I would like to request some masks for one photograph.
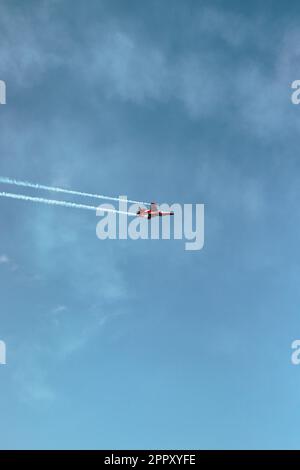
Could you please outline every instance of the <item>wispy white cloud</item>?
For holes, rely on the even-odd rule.
[[[12,9],[3,4],[0,6],[0,38],[1,42],[0,55],[1,68],[7,80],[12,80],[20,87],[25,88],[33,86],[41,77],[45,71],[60,64],[62,59],[61,52],[55,52],[56,46],[59,51],[59,38],[62,38],[63,31],[59,30],[60,26],[59,23],[51,22],[51,10],[50,5],[45,2],[41,2],[38,7],[29,12],[25,13],[23,9]]]
[[[12,259],[5,254],[1,254],[3,255],[0,255],[0,265],[4,265],[12,271],[17,271],[19,267]]]
[[[67,311],[68,310],[66,306],[64,305],[59,305],[54,308],[53,307],[52,313],[55,315],[57,315]]]
[[[86,86],[112,99],[143,105],[150,103],[181,103],[190,118],[206,118],[214,113],[230,113],[231,117],[235,116],[237,125],[247,127],[255,134],[268,133],[276,136],[290,105],[289,96],[289,78],[284,70],[291,69],[297,55],[294,45],[298,36],[296,31],[289,32],[288,25],[282,25],[282,38],[275,44],[262,18],[252,18],[211,7],[201,7],[191,22],[190,32],[196,37],[194,47],[182,48],[173,55],[165,44],[159,44],[148,38],[142,37],[137,27],[128,28],[125,20],[100,24],[96,22],[84,33],[84,41],[75,45],[70,30],[62,25],[54,3],[43,2],[35,11],[33,15],[17,13],[12,15],[11,11],[2,6],[0,10],[1,49],[0,58],[3,68],[21,86],[31,86],[43,78],[45,72],[54,69],[71,72],[75,83],[80,84],[83,93]],[[245,44],[255,50],[256,58],[240,56],[236,52]],[[215,48],[212,55],[206,44],[213,38],[221,42],[229,53],[225,54],[223,48]],[[265,63],[260,61],[259,56],[261,52],[269,55],[271,64],[266,72]]]
[[[131,101],[139,104],[143,103],[147,100],[163,100],[167,98],[169,73],[166,62],[166,58],[164,54],[161,50],[147,46],[134,37],[127,34],[121,30],[110,31],[109,28],[102,37],[95,35],[91,35],[90,39],[91,43],[91,56],[83,54],[79,60],[84,61],[86,60],[90,62],[90,66],[85,69],[87,80],[95,81],[93,85],[102,83],[106,87],[107,95],[113,97],[117,96],[126,101]]]
[[[289,82],[283,72],[287,46],[285,46],[286,39],[290,34],[287,26],[282,25],[282,37],[275,46],[264,21],[210,8],[203,8],[191,28],[195,28],[199,42],[189,49],[183,49],[172,55],[166,47],[142,38],[135,30],[127,31],[122,24],[115,24],[106,29],[102,28],[100,33],[96,28],[88,33],[88,55],[78,49],[75,63],[82,63],[80,69],[84,71],[84,80],[98,89],[105,90],[107,97],[132,102],[139,105],[149,102],[166,103],[170,102],[181,103],[189,116],[194,119],[229,113],[231,118],[235,118],[236,126],[241,126],[258,135],[264,134],[275,136],[284,121],[286,113],[290,111]],[[207,37],[221,40],[226,47],[227,55],[221,47],[213,49],[213,55],[207,45]],[[255,51],[255,59],[238,53],[239,48],[246,45]],[[269,56],[270,64],[268,69],[260,57]]]
[[[10,261],[9,257],[7,255],[3,254],[4,255],[0,255],[0,264],[8,264]]]

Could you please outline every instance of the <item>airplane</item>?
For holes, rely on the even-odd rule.
[[[140,217],[147,218],[148,220],[152,218],[152,217],[163,216],[169,216],[174,215],[174,212],[173,211],[169,212],[164,212],[159,210],[157,204],[154,202],[152,202],[150,206],[150,209],[140,208],[139,209],[136,214],[137,215]]]

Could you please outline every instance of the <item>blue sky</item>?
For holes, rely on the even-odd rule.
[[[7,343],[7,366],[0,366],[0,447],[5,449],[24,448],[299,448],[298,434],[300,369],[291,364],[291,343],[300,336],[299,254],[299,149],[300,107],[291,104],[291,82],[299,78],[299,2],[276,2],[206,1],[115,1],[2,1],[0,7],[0,78],[7,83],[7,104],[0,107],[0,175],[109,195],[126,195],[133,199],[205,204],[205,247],[199,252],[184,251],[184,241],[99,241],[95,235],[97,217],[89,213],[1,199],[0,204],[0,339]]]

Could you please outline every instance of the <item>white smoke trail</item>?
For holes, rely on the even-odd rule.
[[[99,207],[93,206],[74,203],[70,202],[55,200],[47,199],[12,193],[0,192],[0,197],[10,198],[20,200],[39,203],[45,204],[65,207],[78,209],[95,211],[100,210],[106,212],[110,212],[128,215],[132,216],[136,216],[136,214],[132,212],[128,212],[107,208],[100,206]]]
[[[12,185],[25,187],[30,188],[50,191],[54,192],[70,194],[75,195],[92,198],[108,200],[120,201],[125,199],[115,197],[111,197],[103,195],[89,193],[72,190],[49,186],[17,180],[6,177],[0,177],[0,183],[8,184]],[[138,201],[131,200],[127,200],[127,202],[132,203],[143,205],[150,205],[150,203]]]

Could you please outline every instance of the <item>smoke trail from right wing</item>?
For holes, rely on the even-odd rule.
[[[70,194],[79,196],[99,199],[106,200],[119,201],[123,201],[124,199],[116,197],[111,197],[103,195],[95,194],[84,192],[74,190],[70,190],[56,187],[49,186],[17,180],[6,177],[0,177],[0,183],[8,184],[16,186],[20,186],[30,188],[42,190],[52,191],[53,192]],[[134,203],[142,205],[150,205],[150,203],[138,201],[130,200],[127,199],[127,202]]]

